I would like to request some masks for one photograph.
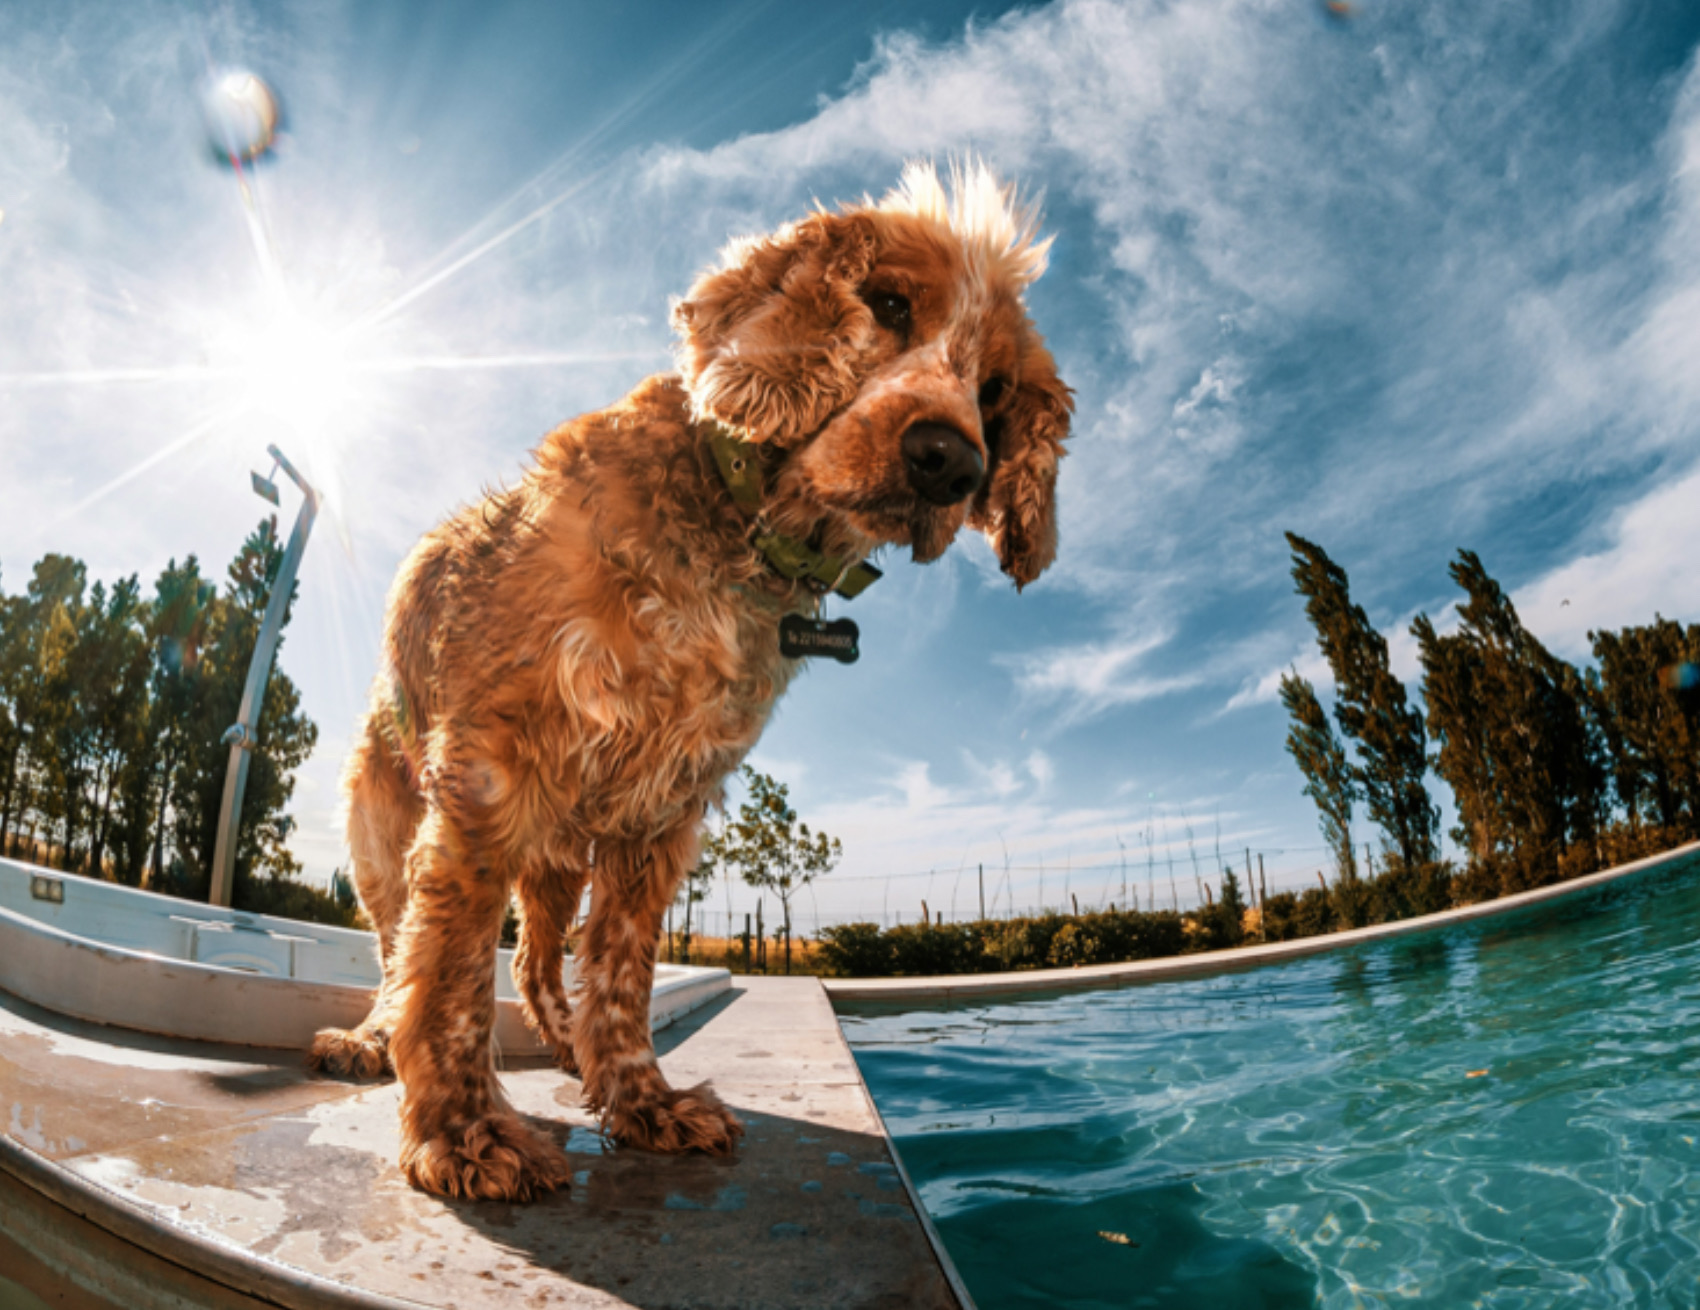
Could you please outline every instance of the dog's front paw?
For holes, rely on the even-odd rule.
[[[419,1141],[404,1140],[399,1164],[410,1183],[421,1190],[448,1197],[482,1200],[529,1201],[567,1185],[573,1172],[565,1154],[514,1115],[489,1115]]]
[[[687,1089],[665,1089],[655,1095],[610,1109],[606,1116],[608,1130],[619,1143],[670,1154],[695,1151],[718,1155],[730,1154],[736,1147],[744,1131],[743,1125],[706,1083]]]
[[[354,1030],[322,1029],[316,1035],[308,1055],[308,1067],[329,1073],[366,1079],[375,1078],[393,1072],[389,1051],[388,1031],[382,1028],[368,1028],[363,1026]]]

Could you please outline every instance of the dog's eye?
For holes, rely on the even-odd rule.
[[[1006,385],[1004,377],[994,375],[986,380],[979,389],[978,402],[982,409],[990,409],[996,406],[1004,394]]]
[[[877,323],[884,328],[902,334],[909,330],[911,322],[911,307],[907,297],[891,292],[874,292],[867,296],[867,303]]]

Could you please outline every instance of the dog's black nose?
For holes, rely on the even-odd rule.
[[[902,447],[910,486],[925,499],[936,505],[951,505],[966,499],[979,488],[984,471],[981,457],[970,442],[956,429],[937,422],[918,422],[903,434]]]

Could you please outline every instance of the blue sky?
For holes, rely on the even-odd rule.
[[[978,862],[992,899],[1120,899],[1122,849],[1139,886],[1155,858],[1161,904],[1173,852],[1183,904],[1193,898],[1189,824],[1201,859],[1262,850],[1274,885],[1309,883],[1324,857],[1273,691],[1283,668],[1322,674],[1288,577],[1283,528],[1319,541],[1344,565],[1414,694],[1413,613],[1445,614],[1454,550],[1476,549],[1550,647],[1582,660],[1589,628],[1700,615],[1700,76],[1700,10],[1687,3],[1358,4],[1345,20],[1291,0],[1053,5],[191,5],[7,4],[0,42],[0,578],[14,590],[43,551],[70,551],[108,578],[193,553],[221,567],[261,509],[246,480],[278,439],[330,495],[282,655],[323,735],[298,789],[299,854],[319,877],[341,861],[334,778],[375,661],[384,588],[414,538],[482,486],[512,478],[542,433],[668,365],[667,303],[732,235],[770,228],[809,205],[887,189],[906,159],[977,153],[1045,198],[1054,265],[1029,300],[1079,398],[1062,484],[1059,564],[1019,598],[977,540],[924,569],[894,557],[886,581],[847,607],[864,632],[859,665],[812,668],[783,703],[754,760],[789,781],[803,815],[844,839],[846,860],[803,909],[824,918],[969,905]],[[276,152],[255,171],[256,205],[297,321],[343,335],[328,353],[277,338],[234,176],[205,157],[196,81],[222,64],[250,65],[277,88],[287,118]]]

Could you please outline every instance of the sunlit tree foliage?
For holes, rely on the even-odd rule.
[[[260,624],[283,553],[273,520],[265,520],[241,545],[221,594],[193,557],[168,564],[146,597],[136,576],[90,585],[82,562],[52,553],[38,561],[23,594],[0,596],[0,852],[65,869],[194,897],[207,894],[228,750],[219,740],[234,720]],[[235,902],[256,909],[305,906],[313,889],[282,886],[301,866],[288,848],[293,774],[314,747],[318,729],[301,713],[299,692],[283,669],[274,667],[265,698],[239,829]]]

